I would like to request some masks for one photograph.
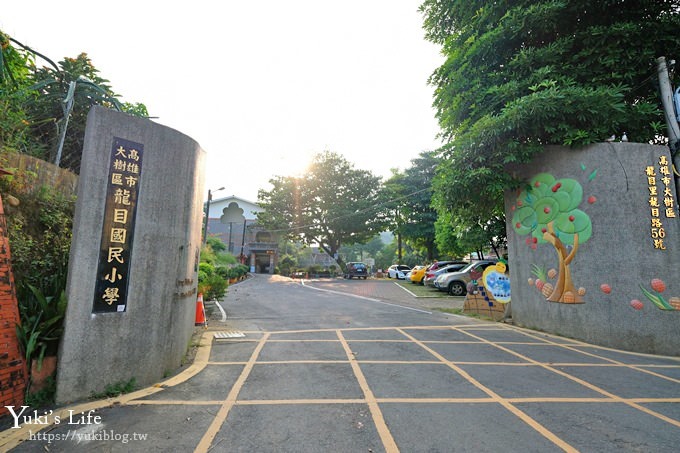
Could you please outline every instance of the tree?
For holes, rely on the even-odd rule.
[[[45,66],[34,70],[32,76],[33,82],[38,91],[35,102],[27,105],[27,111],[35,120],[34,132],[46,146],[52,150],[48,160],[54,160],[61,130],[66,127],[65,114],[62,104],[68,93],[71,82],[75,82],[73,109],[70,115],[63,147],[63,158],[59,165],[79,173],[87,115],[91,106],[96,105],[123,110],[123,106],[117,100],[117,96],[109,85],[109,81],[101,77],[86,53],[82,53],[75,58],[66,58],[58,63],[58,68]],[[146,107],[142,104],[127,104],[129,113],[139,116],[147,116]],[[78,81],[83,79],[89,82]]]
[[[290,238],[300,240],[308,245],[318,244],[328,255],[334,257],[342,244],[349,244],[365,242],[384,229],[386,222],[382,206],[383,197],[381,189],[381,180],[367,171],[357,169],[340,155],[329,151],[325,151],[316,155],[306,174],[302,177],[277,176],[269,181],[273,187],[270,191],[260,190],[258,194],[258,204],[265,210],[257,215],[259,223],[266,228],[285,234]],[[336,260],[342,269],[344,262],[339,256]]]
[[[399,215],[395,222],[395,233],[397,233],[413,247],[424,249],[428,261],[433,260],[437,252],[435,241],[435,223],[437,219],[437,212],[432,205],[432,184],[438,162],[435,152],[421,152],[417,158],[411,160],[411,166],[402,173],[396,173],[385,183],[393,200],[392,204],[395,217]]]
[[[383,249],[384,245],[379,235],[376,235],[367,242],[363,243],[346,244],[340,247],[339,251],[346,260],[347,261],[362,261],[369,257],[374,257]]]
[[[514,214],[512,221],[513,227],[519,235],[530,235],[525,244],[535,250],[539,244],[549,243],[556,249],[559,267],[557,282],[553,290],[547,297],[549,301],[572,303],[583,302],[571,278],[570,266],[580,246],[591,238],[592,226],[589,216],[578,208],[583,198],[583,190],[579,182],[569,178],[557,180],[550,174],[542,173],[533,177],[529,182],[529,186],[520,193],[513,207]]]
[[[449,212],[441,212],[436,223],[436,238],[438,247],[448,255],[454,257],[459,257],[475,252],[480,259],[484,257],[485,250],[491,250],[500,257],[507,244],[507,237],[505,229],[505,216],[503,212],[496,214],[489,219],[484,219],[475,215],[463,216]]]
[[[87,114],[91,106],[100,105],[110,108],[115,107],[132,115],[148,117],[147,108],[141,103],[119,103],[108,81],[101,77],[85,52],[74,58],[66,58],[57,64],[47,57],[0,32],[0,43],[2,50],[0,57],[0,120],[0,143],[7,149],[29,154],[44,160],[54,161],[62,130],[67,126],[64,104],[71,83],[75,83],[73,108],[69,117],[60,165],[75,172],[79,172]],[[47,62],[47,66],[37,67],[35,62],[37,58]]]
[[[6,152],[20,152],[35,155],[43,155],[44,147],[32,137],[29,119],[23,106],[33,101],[34,96],[29,89],[31,84],[29,68],[34,62],[31,54],[21,49],[17,49],[12,46],[9,37],[0,31],[0,147]]]
[[[442,137],[449,142],[440,150],[444,159],[435,186],[441,209],[466,210],[475,202],[478,211],[488,217],[501,206],[503,190],[518,184],[503,169],[507,163],[527,161],[548,144],[575,146],[601,141],[613,134],[627,133],[631,140],[640,142],[657,141],[663,129],[664,119],[657,94],[655,60],[659,55],[680,56],[680,42],[676,38],[680,17],[677,2],[661,0],[606,0],[595,2],[588,0],[497,1],[425,0],[420,9],[423,14],[426,38],[443,46],[446,62],[434,72],[429,81],[435,88],[434,103]]]

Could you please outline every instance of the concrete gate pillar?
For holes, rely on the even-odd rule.
[[[136,380],[137,385],[147,385],[161,380],[166,372],[179,367],[194,329],[198,264],[201,242],[204,186],[205,153],[196,142],[186,135],[148,120],[94,106],[88,116],[79,183],[67,285],[68,306],[58,363],[56,400],[59,404],[86,398],[92,393],[102,392],[107,385]]]

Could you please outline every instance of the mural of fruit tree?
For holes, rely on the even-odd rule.
[[[512,208],[514,212],[512,221],[513,229],[521,236],[528,235],[527,244],[534,250],[540,245],[548,243],[553,246],[557,254],[558,262],[557,280],[552,291],[546,298],[550,301],[568,303],[582,303],[583,299],[572,281],[570,267],[580,246],[590,238],[592,233],[592,225],[589,216],[578,208],[583,200],[583,188],[577,180],[567,178],[556,180],[551,174],[541,173],[534,176],[529,182],[528,187],[520,192]]]

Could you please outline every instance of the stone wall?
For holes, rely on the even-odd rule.
[[[29,193],[33,192],[44,186],[48,186],[66,195],[75,195],[77,191],[78,176],[70,171],[59,167],[50,163],[25,154],[14,153],[6,154],[7,163],[6,165],[18,174],[29,174],[33,176],[25,179],[27,183],[23,190]]]
[[[507,192],[505,197],[512,294],[512,316],[516,324],[586,341],[591,343],[633,351],[680,356],[680,282],[677,271],[680,267],[680,230],[677,195],[672,175],[671,159],[667,148],[636,143],[604,143],[577,150],[551,148],[529,164],[511,169],[528,183],[516,191]]]
[[[194,140],[176,131],[147,120],[94,106],[89,113],[82,160],[67,283],[68,308],[65,321],[65,332],[60,346],[57,377],[57,402],[63,403],[82,399],[104,390],[106,386],[135,379],[138,385],[147,385],[162,379],[165,373],[178,367],[187,349],[194,328],[198,261],[201,241],[205,153]]]

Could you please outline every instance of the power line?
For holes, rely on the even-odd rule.
[[[327,223],[338,221],[378,209],[394,202],[431,190],[431,188],[427,188],[421,189],[414,192],[390,199],[385,201],[345,215],[329,219]],[[267,230],[273,233],[288,232],[319,226],[315,224],[309,224],[307,225],[297,226],[289,228],[271,230]]]

